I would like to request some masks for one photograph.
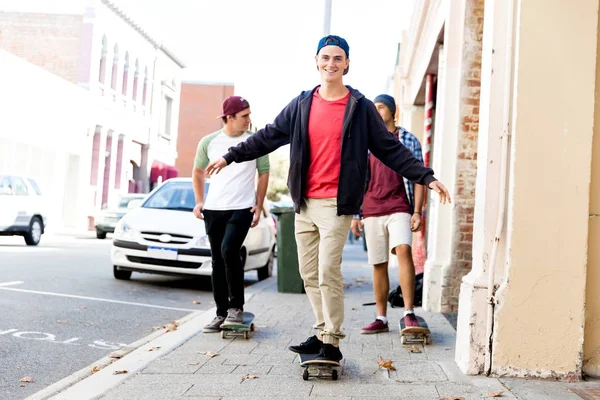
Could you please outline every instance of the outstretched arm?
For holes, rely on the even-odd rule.
[[[294,117],[297,107],[298,98],[296,98],[286,106],[276,118],[274,122],[253,134],[243,142],[234,147],[230,148],[227,154],[209,164],[206,170],[208,176],[218,172],[232,162],[237,162],[239,163],[255,159],[265,155],[290,142]]]
[[[369,150],[387,166],[399,174],[418,184],[424,185],[437,192],[440,196],[440,203],[451,202],[450,196],[447,190],[434,176],[433,170],[424,166],[423,163],[416,159],[411,152],[390,133],[381,119],[372,103],[368,103],[368,115],[371,122],[369,132]]]

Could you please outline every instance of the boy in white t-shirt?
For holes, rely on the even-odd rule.
[[[237,96],[230,96],[223,103],[223,112],[221,117],[225,126],[220,130],[202,138],[198,146],[194,163],[193,180],[196,203],[193,213],[198,219],[204,219],[212,256],[212,279],[213,293],[217,308],[217,314],[213,321],[204,327],[203,332],[219,332],[222,325],[243,323],[244,287],[244,271],[240,255],[242,245],[250,228],[257,225],[263,210],[263,204],[268,184],[270,166],[268,156],[264,156],[255,160],[239,163],[234,163],[223,173],[212,177],[206,200],[204,196],[205,169],[211,161],[217,160],[232,147],[246,140],[251,134],[248,130],[251,121],[249,104],[244,98]],[[258,171],[258,185],[256,185],[256,171]]]

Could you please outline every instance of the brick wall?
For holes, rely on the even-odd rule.
[[[221,112],[222,101],[227,97],[233,95],[234,85],[187,83],[183,82],[181,88],[178,135],[177,148],[178,156],[175,165],[180,176],[185,177],[191,176],[196,149],[201,138],[221,128],[222,124],[221,120],[216,118]]]
[[[452,273],[446,275],[442,290],[442,312],[455,312],[458,308],[458,299],[462,277],[472,269],[472,258],[473,221],[474,213],[476,176],[477,172],[477,148],[478,142],[481,59],[483,28],[484,0],[467,0],[464,41],[463,48],[463,73],[461,85],[461,105],[460,110],[462,123],[458,139],[458,153],[456,191],[454,195],[456,231],[454,232]]]
[[[82,16],[23,13],[16,13],[0,12],[0,48],[43,68],[72,82],[76,82],[80,55],[80,39],[82,20]]]

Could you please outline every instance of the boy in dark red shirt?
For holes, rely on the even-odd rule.
[[[411,250],[412,234],[421,228],[421,211],[423,200],[422,186],[415,185],[415,199],[409,199],[405,189],[404,178],[371,154],[369,158],[369,179],[362,207],[363,222],[367,233],[365,239],[367,244],[368,262],[374,267],[373,276],[373,283],[377,312],[376,320],[360,329],[362,334],[380,333],[389,331],[387,316],[387,298],[389,290],[388,262],[390,253],[397,257],[399,265],[399,278],[404,300],[404,322],[407,327],[420,326],[414,313],[415,271]],[[400,141],[400,128],[395,125],[394,119],[396,108],[394,99],[387,95],[380,95],[375,100],[375,105],[391,136]],[[352,223],[352,232],[357,235],[361,234],[361,220],[355,217]],[[415,207],[414,213],[411,204]]]

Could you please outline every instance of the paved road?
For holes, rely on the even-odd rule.
[[[21,238],[0,237],[0,399],[22,399],[87,366],[117,349],[151,334],[154,327],[162,326],[197,310],[206,310],[213,307],[210,280],[205,278],[193,279],[134,273],[131,281],[118,281],[113,278],[110,260],[110,240],[101,241],[89,236],[56,236],[45,235],[39,247],[26,247]],[[246,275],[248,286],[256,281],[256,272],[251,272]],[[23,388],[19,380],[24,377],[33,377],[33,383],[25,383]]]

